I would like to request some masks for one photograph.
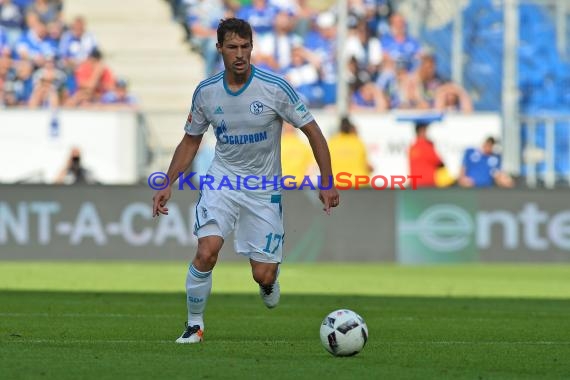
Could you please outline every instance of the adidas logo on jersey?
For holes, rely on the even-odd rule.
[[[215,109],[214,114],[218,115],[216,114],[224,114],[224,113],[221,106],[219,106]]]

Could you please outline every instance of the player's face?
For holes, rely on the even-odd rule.
[[[217,44],[218,51],[222,56],[225,68],[235,75],[243,75],[249,72],[251,55],[253,46],[251,40],[243,38],[234,33],[227,33],[221,46]]]

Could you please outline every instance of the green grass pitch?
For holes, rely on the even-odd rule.
[[[281,274],[282,296],[279,308],[267,310],[261,302],[247,264],[220,263],[214,272],[214,289],[207,308],[205,341],[201,344],[184,346],[173,344],[182,331],[185,318],[185,296],[183,291],[186,263],[34,263],[0,262],[0,379],[175,379],[472,379],[570,379],[570,265],[471,265],[411,267],[371,264],[285,264]],[[350,308],[362,315],[368,324],[370,339],[361,354],[348,358],[334,358],[321,347],[318,332],[323,317],[336,308]]]

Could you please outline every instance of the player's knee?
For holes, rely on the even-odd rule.
[[[198,270],[207,271],[211,270],[215,265],[217,261],[217,255],[212,252],[203,250],[205,251],[198,250],[195,259],[195,265]]]
[[[199,242],[197,251],[195,259],[195,265],[199,271],[200,270],[207,271],[213,269],[217,261],[218,255],[221,245],[216,242],[207,240]]]
[[[253,276],[255,281],[260,285],[263,286],[267,286],[271,285],[275,282],[276,278],[276,270],[273,268],[256,268],[253,272]]]

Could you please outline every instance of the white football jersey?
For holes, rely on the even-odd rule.
[[[272,192],[276,190],[272,182],[263,187],[262,178],[266,181],[281,177],[281,133],[283,119],[299,129],[314,119],[293,88],[283,79],[275,75],[256,68],[252,65],[252,74],[246,84],[237,92],[231,91],[227,86],[223,72],[201,82],[194,92],[191,110],[191,122],[186,122],[185,131],[191,135],[202,135],[212,125],[216,138],[215,156],[207,173],[215,178],[215,189],[225,176],[236,188],[248,176],[248,188],[239,187],[239,190],[251,190]]]

